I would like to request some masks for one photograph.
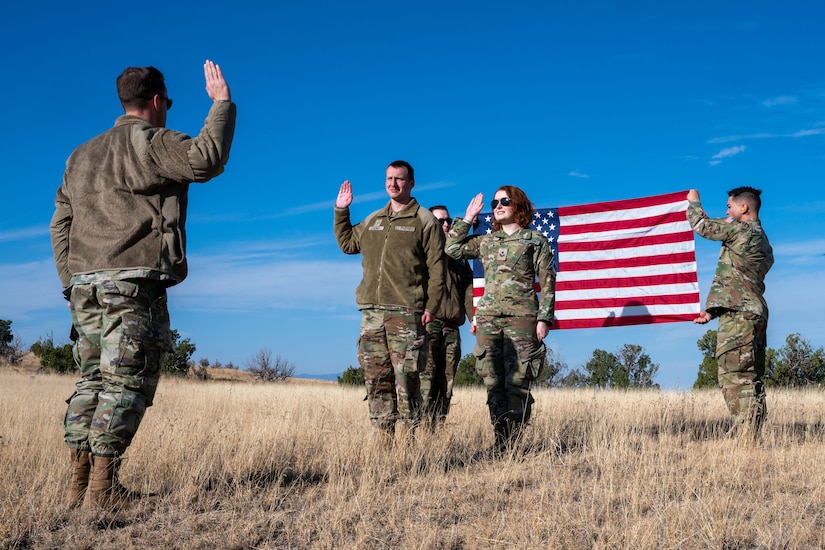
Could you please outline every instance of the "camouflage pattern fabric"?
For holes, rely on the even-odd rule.
[[[740,222],[735,220],[708,218],[703,211],[700,202],[692,201],[687,210],[687,218],[696,233],[710,240],[723,241],[715,275],[706,300],[706,310],[714,316],[718,316],[717,309],[721,310],[725,309],[750,312],[768,318],[768,308],[763,296],[765,291],[764,278],[774,263],[771,245],[758,219]]]
[[[372,308],[363,310],[358,349],[359,362],[364,370],[370,419],[374,426],[388,432],[394,432],[396,421],[413,426],[418,423],[421,404],[419,373],[424,370],[426,362],[426,334],[421,323],[421,314],[398,310]]]
[[[500,231],[485,235],[468,235],[471,225],[466,221],[458,218],[449,232],[445,251],[449,257],[457,259],[479,259],[484,267],[485,291],[476,308],[476,345],[473,350],[476,361],[476,369],[483,379],[487,390],[490,416],[498,437],[503,434],[505,440],[530,420],[534,400],[529,390],[530,382],[537,377],[545,360],[546,347],[536,337],[536,327],[538,319],[552,324],[554,315],[556,276],[552,251],[545,237],[540,233],[525,227],[510,234]],[[536,281],[541,291],[540,300],[536,290]]]
[[[476,370],[483,379],[488,395],[488,404],[491,420],[494,425],[505,423],[512,425],[526,424],[530,419],[534,400],[529,390],[530,384],[538,375],[545,361],[546,347],[536,338],[536,318],[528,317],[477,316],[476,344],[473,351],[476,361]]]
[[[733,421],[735,431],[747,430],[753,435],[758,434],[767,414],[764,384],[762,380],[765,373],[766,332],[768,320],[768,307],[764,297],[764,278],[774,263],[772,248],[758,218],[739,222],[732,218],[707,218],[699,201],[691,201],[686,212],[687,219],[697,234],[708,239],[722,242],[716,273],[707,297],[705,310],[712,316],[719,318],[717,345],[718,380]]]
[[[552,323],[555,303],[555,284],[556,276],[552,251],[545,237],[539,232],[525,228],[516,231],[510,235],[501,230],[488,235],[467,235],[471,225],[458,218],[447,236],[446,254],[455,259],[479,259],[484,267],[485,291],[477,306],[476,315],[488,315],[522,317],[531,317]],[[537,295],[535,285],[538,281],[541,291],[541,300]]]
[[[160,282],[149,280],[117,280],[104,278],[96,282],[72,285],[70,292],[70,302],[73,325],[78,337],[74,344],[73,353],[81,371],[74,394],[66,401],[68,405],[64,425],[66,443],[72,448],[91,451],[100,457],[115,457],[123,454],[132,441],[146,410],[153,402],[164,354],[171,349],[170,328],[165,287]]]
[[[453,388],[453,384],[457,368],[461,355],[461,341],[458,327],[448,325],[439,320],[434,320],[426,325],[428,351],[425,370],[420,374],[420,383],[423,402],[423,413],[426,419],[434,425],[436,421],[445,419],[449,411]]]
[[[767,415],[766,399],[763,379],[766,369],[766,339],[767,319],[748,312],[727,311],[719,317],[717,344],[718,379],[727,406],[734,422],[734,429],[744,429],[754,434],[758,433]]]

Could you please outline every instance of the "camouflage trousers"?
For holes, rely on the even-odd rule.
[[[459,327],[449,326],[439,320],[434,320],[426,325],[427,339],[427,357],[425,369],[420,373],[420,383],[423,402],[423,413],[429,421],[443,420],[449,411],[455,375],[461,356],[461,343]]]
[[[418,422],[421,403],[419,373],[424,370],[426,359],[426,334],[423,327],[420,314],[403,311],[376,309],[365,309],[362,313],[358,351],[359,362],[364,370],[370,419],[374,426],[388,432],[394,431],[396,422],[413,425]]]
[[[531,381],[537,378],[545,360],[546,348],[536,337],[536,319],[532,317],[477,316],[476,321],[477,326],[476,337],[477,341],[473,351],[476,361],[476,370],[483,379],[488,395],[488,404],[491,420],[494,425],[505,423],[515,425],[526,424],[530,419],[534,400],[529,390]]]
[[[717,347],[718,380],[727,406],[733,419],[735,429],[744,428],[757,435],[767,415],[766,399],[763,379],[766,369],[766,339],[767,319],[752,313],[733,311],[728,311],[719,316]]]
[[[73,348],[74,358],[80,369],[80,378],[72,395],[67,401],[68,406],[64,422],[65,442],[72,448],[91,451],[100,457],[115,457],[123,454],[132,441],[147,407],[151,406],[159,380],[160,369],[164,355],[171,348],[169,320],[165,288],[154,280],[107,280],[91,284],[76,284],[71,287],[70,303],[73,326],[78,336]]]

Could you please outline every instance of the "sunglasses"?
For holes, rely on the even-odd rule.
[[[500,199],[496,199],[492,200],[490,204],[492,209],[494,209],[498,206],[499,202],[502,206],[506,207],[511,205],[511,199],[507,197],[504,197],[499,200]]]
[[[446,223],[448,225],[452,225],[453,219],[449,217],[445,218],[436,218],[436,220],[440,223],[438,224],[442,224]]]
[[[163,97],[159,96],[161,100],[162,98],[166,103],[166,109],[169,110],[172,108],[173,100],[167,97]]]

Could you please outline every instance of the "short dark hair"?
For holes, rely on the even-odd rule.
[[[509,185],[505,185],[498,188],[496,192],[500,191],[504,191],[511,200],[514,211],[515,222],[523,228],[529,227],[532,221],[532,217],[534,210],[533,204],[529,199],[524,191],[515,186]],[[501,230],[501,225],[494,217],[492,223],[494,232]]]
[[[165,94],[166,88],[163,74],[154,67],[128,67],[119,75],[116,81],[118,96],[122,105],[125,110],[144,107],[156,94]]]
[[[739,202],[747,203],[749,207],[757,215],[761,207],[761,200],[760,196],[762,191],[758,189],[748,186],[741,186],[728,191],[728,196]]]
[[[430,207],[429,206],[429,211],[432,212],[435,210],[445,210],[445,211],[449,212],[448,208],[446,206],[442,205],[435,205]]]
[[[391,167],[396,168],[406,168],[409,180],[414,182],[414,170],[412,166],[407,161],[401,160],[397,160],[390,163],[387,168]]]

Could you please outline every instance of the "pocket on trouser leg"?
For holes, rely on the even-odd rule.
[[[488,375],[491,370],[487,363],[489,357],[486,348],[476,343],[472,350],[472,354],[475,359],[475,363],[474,367],[476,371],[480,376],[485,377]]]
[[[426,334],[422,334],[416,338],[407,349],[402,368],[403,372],[410,374],[417,374],[425,371],[427,358],[426,345],[427,341]]]
[[[92,451],[98,456],[115,456],[123,454],[131,443],[138,429],[146,410],[146,401],[143,395],[135,391],[124,388],[104,409],[103,413],[99,412],[96,418],[96,425],[100,420],[104,424],[93,426],[91,441]],[[106,396],[108,401],[113,396]]]
[[[76,391],[66,400],[67,408],[64,418],[64,441],[74,447],[88,450],[88,444],[89,432],[97,405],[97,394],[83,393]]]
[[[546,347],[542,342],[538,347],[524,359],[525,381],[529,382],[537,379],[545,365],[546,361]]]

